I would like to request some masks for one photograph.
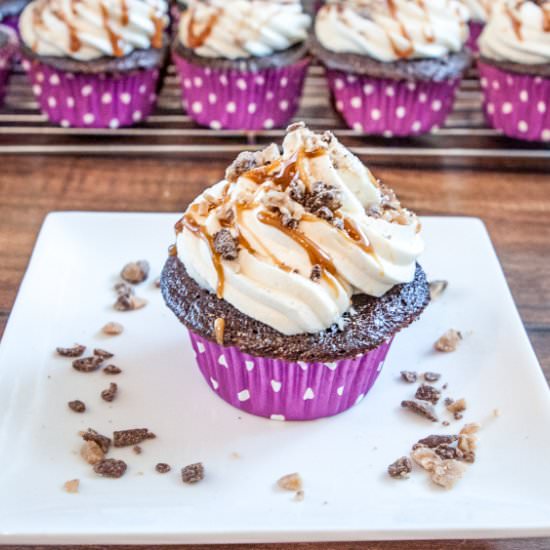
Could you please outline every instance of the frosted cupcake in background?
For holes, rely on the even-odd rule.
[[[328,69],[327,74],[337,109],[350,127],[368,134],[405,136],[426,133],[435,126],[441,125],[452,108],[455,93],[463,73],[470,61],[470,56],[464,47],[468,36],[468,10],[457,0],[426,0],[420,3],[407,0],[332,0],[321,8],[316,17],[314,34],[311,38],[311,50]]]
[[[490,18],[479,40],[480,48],[479,70],[485,99],[484,109],[489,122],[508,136],[531,141],[550,141],[550,0],[506,0],[495,5]]]
[[[469,25],[469,36],[467,45],[474,53],[478,53],[479,49],[478,42],[479,37],[490,15],[493,5],[499,0],[461,0],[467,8],[470,14]]]
[[[297,111],[309,60],[305,41],[311,21],[310,16],[305,13],[300,0],[189,0],[187,9],[181,13],[178,36],[174,48],[174,60],[180,76],[184,105],[190,115],[198,124],[214,128],[253,130],[285,126]]]
[[[81,0],[74,2],[59,0],[34,0],[25,8],[20,20],[22,51],[35,94],[42,110],[52,122],[65,126],[102,128],[109,127],[129,126],[146,119],[155,106],[158,81],[168,48],[165,30],[168,24],[168,3],[163,0]]]
[[[0,0],[0,24],[8,26],[17,32],[18,30],[19,17],[21,13],[30,0]]]
[[[17,48],[17,37],[15,31],[10,27],[4,25],[0,25],[0,105],[2,105],[4,99],[6,87],[12,63],[12,59]]]
[[[223,399],[243,411],[278,420],[305,420],[338,414],[361,400],[375,383],[395,334],[418,318],[430,298],[425,274],[416,261],[423,248],[419,221],[413,213],[403,208],[392,190],[382,184],[329,132],[316,135],[299,123],[289,128],[281,155],[275,144],[257,153],[241,153],[227,171],[224,179],[206,190],[192,202],[176,227],[177,241],[161,275],[161,288],[167,305],[188,329],[199,367],[209,386]]]

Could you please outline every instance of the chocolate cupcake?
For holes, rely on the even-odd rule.
[[[478,63],[484,97],[484,109],[488,120],[491,125],[511,137],[529,141],[550,141],[550,0],[506,0],[494,6],[489,20],[479,40],[480,56]]]
[[[285,126],[297,110],[309,59],[305,41],[311,18],[305,13],[299,0],[240,0],[236,2],[221,0],[189,0],[185,11],[181,13],[178,37],[174,44],[173,57],[180,76],[184,106],[190,115],[198,124],[216,129],[236,129],[253,130]]]
[[[120,126],[129,126],[144,120],[154,109],[159,78],[168,47],[165,32],[168,22],[166,0],[125,0],[109,3],[98,0],[84,0],[74,3],[68,3],[61,0],[33,0],[25,9],[21,16],[20,25],[24,63],[33,85],[33,89],[42,110],[52,122],[68,127],[116,128]]]
[[[341,413],[362,399],[376,380],[395,334],[415,320],[430,300],[425,274],[415,261],[423,248],[417,216],[402,207],[392,190],[382,184],[330,133],[314,134],[302,124],[290,126],[281,155],[275,144],[258,153],[242,153],[228,169],[225,178],[194,200],[176,227],[177,241],[161,275],[161,287],[166,303],[189,331],[199,367],[209,385],[228,403],[253,414],[276,419],[305,420]]]
[[[469,64],[470,56],[464,45],[468,35],[466,8],[456,0],[433,0],[429,2],[412,2],[408,0],[332,0],[320,9],[315,19],[315,31],[310,41],[311,50],[327,68],[327,74],[337,109],[351,129],[370,134],[405,136],[424,133],[443,122],[452,108],[454,96],[463,72]]]

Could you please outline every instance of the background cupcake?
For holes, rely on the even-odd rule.
[[[337,109],[350,127],[365,133],[403,136],[423,133],[443,123],[452,106],[455,92],[464,70],[469,65],[469,55],[464,48],[468,33],[466,8],[457,0],[426,0],[422,2],[412,2],[408,0],[348,0],[330,2],[321,8],[316,17],[314,35],[311,39],[311,50],[328,68],[328,77]]]
[[[361,400],[376,381],[395,333],[416,319],[430,299],[425,275],[415,262],[423,247],[416,216],[402,207],[393,192],[380,184],[357,158],[344,148],[330,132],[317,136],[298,123],[289,129],[281,156],[275,144],[258,153],[242,153],[228,169],[225,178],[194,200],[177,226],[177,253],[168,259],[160,281],[166,303],[189,330],[199,366],[208,384],[220,397],[238,408],[257,415],[282,420],[306,420],[339,413]]]
[[[0,0],[0,24],[8,26],[15,30],[17,33],[20,14],[24,8],[31,0]]]
[[[493,6],[497,0],[461,0],[467,8],[470,14],[469,25],[469,36],[467,44],[470,49],[475,53],[479,52],[478,40],[491,12]]]
[[[181,15],[178,38],[174,50],[174,58],[180,77],[185,108],[197,123],[214,128],[241,129],[251,130],[285,126],[297,110],[309,59],[305,41],[311,18],[304,12],[300,0],[237,0],[230,2],[223,0],[188,0],[188,7]]]
[[[62,0],[34,0],[25,9],[21,16],[20,25],[22,51],[39,105],[51,121],[65,126],[88,127],[111,127],[128,126],[144,120],[154,108],[160,71],[163,65],[167,48],[164,30],[168,26],[167,3],[163,0],[81,0],[77,2],[66,2]]]
[[[492,125],[509,136],[532,141],[537,140],[550,141],[550,1],[506,0],[495,5],[490,18],[480,38],[480,53],[479,68],[485,100],[484,106],[487,118]]]
[[[12,59],[17,47],[17,38],[15,32],[9,27],[0,24],[0,105],[2,105],[5,94],[5,90],[7,83],[11,67]]]

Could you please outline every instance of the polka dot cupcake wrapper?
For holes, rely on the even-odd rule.
[[[196,123],[215,129],[228,129],[259,130],[286,126],[297,111],[308,64],[307,59],[282,68],[271,68],[253,72],[246,72],[235,70],[214,69],[193,64],[175,54],[174,59],[180,78],[184,108]]]
[[[23,64],[29,75],[34,93],[42,111],[50,121],[65,127],[90,128],[115,128],[134,125],[147,118],[154,108],[157,100],[156,92],[159,73],[158,69],[141,70],[113,75],[91,75],[80,73],[64,72],[33,60],[24,60]]]
[[[480,22],[472,21],[469,24],[469,37],[466,45],[475,54],[479,53],[479,49],[478,40],[484,28],[485,24]]]
[[[275,420],[311,420],[340,413],[361,402],[375,382],[383,366],[391,341],[363,355],[350,359],[324,363],[292,362],[276,359],[255,357],[244,353],[234,347],[224,347],[209,341],[190,331],[191,340],[199,367],[209,386],[224,400],[235,407],[246,412]]]
[[[508,136],[529,141],[539,141],[550,142],[550,78],[545,78],[508,72],[488,64],[480,62],[478,64],[484,98],[484,111],[487,119],[494,128],[500,130]]]
[[[358,75],[329,69],[327,73],[336,109],[341,115],[349,127],[363,133],[388,137],[417,135],[425,133],[442,124],[452,109],[455,93],[460,81],[456,79],[443,82],[401,81],[374,78],[367,75]]]
[[[3,103],[8,79],[11,70],[12,60],[17,48],[17,39],[13,30],[9,27],[0,24],[0,32],[7,33],[9,38],[6,44],[0,48],[0,105]]]

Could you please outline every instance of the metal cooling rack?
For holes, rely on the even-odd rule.
[[[250,149],[261,148],[267,143],[280,140],[284,131],[276,129],[252,132],[215,130],[198,127],[182,110],[178,78],[172,66],[168,70],[155,112],[148,120],[137,127],[124,129],[65,129],[50,125],[38,109],[25,74],[19,67],[10,78],[4,106],[0,110],[0,154],[153,155],[173,154],[181,157],[232,156],[246,148]],[[550,146],[522,142],[506,138],[487,126],[481,108],[482,95],[476,72],[472,69],[463,80],[457,95],[453,111],[447,119],[444,126],[427,135],[415,138],[385,138],[362,135],[347,128],[332,107],[323,67],[314,64],[309,71],[299,112],[294,120],[305,120],[310,127],[321,130],[332,129],[355,153],[381,163],[405,164],[409,166],[434,165],[451,165],[523,168],[548,170],[550,166]]]

